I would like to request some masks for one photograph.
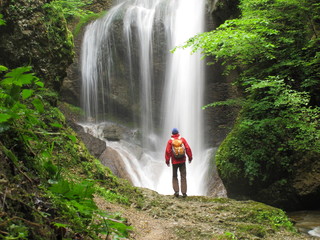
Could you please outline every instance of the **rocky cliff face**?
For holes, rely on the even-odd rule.
[[[73,63],[68,67],[67,71],[67,75],[64,79],[62,85],[60,93],[62,101],[67,102],[76,106],[80,106],[81,82],[81,76],[79,59],[80,57],[81,49],[83,34],[85,30],[85,25],[78,34],[74,38],[74,47],[75,55]],[[113,0],[94,0],[92,4],[86,7],[86,9],[91,11],[95,13],[99,13],[103,11],[108,11],[112,6]],[[70,29],[72,30],[77,23],[76,19],[71,25],[70,23]]]
[[[218,101],[223,101],[232,98],[238,97],[241,93],[231,83],[237,78],[238,74],[235,70],[228,76],[223,75],[224,68],[218,63],[213,65],[207,66],[206,73],[208,77],[207,79],[205,97],[205,104],[207,104]],[[208,132],[208,142],[210,142],[210,146],[219,146],[226,136],[231,130],[239,110],[237,107],[227,106],[218,106],[220,107],[208,108],[205,111],[205,120],[206,132]],[[207,32],[216,28],[228,19],[236,18],[239,14],[238,6],[239,0],[210,0],[207,2],[208,18]],[[209,57],[207,61],[211,61]]]
[[[62,79],[66,76],[66,68],[72,62],[73,54],[73,45],[72,36],[68,31],[64,17],[57,11],[50,6],[48,0],[35,0],[31,1],[17,0],[13,1],[9,0],[0,1],[0,13],[3,14],[6,25],[0,27],[0,64],[10,68],[14,68],[22,66],[31,65],[37,76],[43,79],[47,87],[50,87],[57,91],[61,88]]]

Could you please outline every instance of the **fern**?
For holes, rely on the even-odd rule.
[[[19,67],[5,74],[4,79],[0,83],[0,111],[1,109],[0,118],[0,133],[4,131],[9,129],[9,127],[13,125],[15,121],[24,118],[32,125],[37,124],[38,122],[35,116],[40,112],[44,112],[43,102],[35,95],[35,91],[42,89],[44,85],[31,71],[31,67]],[[30,109],[25,100],[33,97],[32,103],[35,109]],[[5,71],[8,69],[1,65],[0,71]],[[33,87],[36,89],[31,89]]]
[[[54,194],[57,203],[64,213],[66,215],[70,216],[73,222],[73,225],[67,226],[72,228],[76,231],[86,232],[87,234],[94,235],[104,234],[108,235],[112,232],[117,234],[120,237],[127,237],[131,227],[125,224],[125,220],[116,214],[111,214],[101,210],[100,211],[94,201],[95,188],[94,186],[95,182],[87,180],[78,183],[62,179],[49,188],[49,191]],[[54,222],[56,226],[63,223]]]

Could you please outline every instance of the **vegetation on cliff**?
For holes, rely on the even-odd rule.
[[[45,81],[47,87],[59,91],[63,79],[66,75],[66,67],[70,65],[74,56],[73,47],[73,40],[72,35],[68,29],[63,14],[49,5],[43,0],[37,0],[29,1],[19,0],[13,1],[5,0],[0,2],[0,11],[6,24],[0,26],[0,64],[12,69],[22,66],[32,66],[35,73]]]
[[[220,147],[217,153],[216,160],[219,171],[230,195],[235,196],[239,194],[248,195],[275,205],[283,207],[303,207],[303,205],[316,205],[316,199],[307,203],[299,191],[293,187],[295,179],[302,161],[315,171],[314,175],[319,175],[317,164],[317,160],[320,156],[319,145],[320,130],[318,124],[320,116],[319,109],[320,78],[319,73],[320,59],[319,55],[320,49],[320,5],[318,1],[278,0],[273,1],[259,0],[242,0],[240,4],[241,16],[236,19],[228,20],[217,29],[211,32],[201,34],[189,40],[186,46],[192,46],[195,51],[201,49],[205,56],[213,56],[214,61],[222,62],[226,67],[226,73],[236,70],[241,74],[235,83],[243,91],[243,98],[223,103],[214,103],[209,106],[238,103],[242,105],[242,109],[232,131]],[[274,192],[282,193],[285,197],[276,199],[269,199]],[[320,187],[319,183],[312,193],[315,197],[320,195]]]
[[[82,142],[77,139],[76,135],[66,124],[65,118],[57,108],[52,106],[53,102],[57,101],[57,94],[45,88],[43,83],[31,71],[30,67],[21,67],[10,71],[1,65],[1,71],[6,73],[0,84],[0,140],[0,160],[1,164],[0,207],[0,236],[4,239],[51,239],[55,238],[72,239],[76,237],[97,239],[102,235],[108,235],[112,232],[118,236],[127,236],[129,228],[120,217],[98,209],[94,198],[99,196],[107,201],[138,205],[140,197],[139,191],[131,186],[126,182],[116,178],[111,172],[89,154]]]

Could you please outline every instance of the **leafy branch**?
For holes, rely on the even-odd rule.
[[[84,7],[89,5],[92,4],[92,0],[55,0],[49,3],[52,7],[63,13],[64,17],[68,20],[72,19],[74,17],[81,17],[87,15],[92,14],[92,11],[86,10],[84,10]]]

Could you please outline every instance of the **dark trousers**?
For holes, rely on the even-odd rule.
[[[180,163],[182,164],[173,164],[172,166],[173,172],[173,176],[172,180],[173,188],[175,193],[179,193],[179,189],[178,176],[178,168],[180,172],[181,189],[181,193],[184,194],[186,194],[187,190],[186,172],[186,164],[184,163]]]

